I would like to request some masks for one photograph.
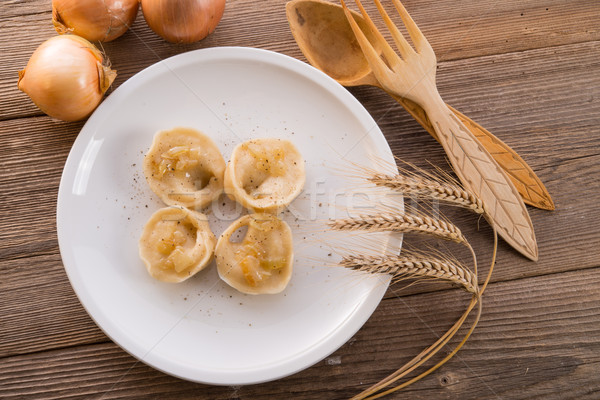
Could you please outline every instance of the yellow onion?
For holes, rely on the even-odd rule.
[[[124,34],[136,19],[139,6],[139,0],[52,0],[53,21],[55,28],[59,34],[72,33],[91,41],[99,41],[108,42]]]
[[[149,27],[157,34],[166,40],[173,43],[192,43],[201,40],[213,32],[220,21],[225,8],[225,0],[140,0],[143,15]]]
[[[40,45],[31,56],[25,69],[19,72],[18,88],[29,95],[32,100],[43,112],[52,117],[66,121],[75,121],[85,118],[97,107],[106,91],[116,77],[116,72],[110,69],[101,52],[92,44],[88,41],[75,35],[61,35],[49,39]]]

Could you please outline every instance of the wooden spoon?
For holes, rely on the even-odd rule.
[[[372,71],[360,47],[340,5],[323,0],[292,0],[286,4],[287,18],[293,35],[302,52],[311,64],[330,76],[344,86],[353,86],[368,85],[382,88]],[[554,204],[545,186],[523,159],[511,148],[484,128],[452,107],[448,106],[474,135],[507,173],[522,197],[525,203],[542,209],[553,210]],[[402,106],[438,141],[437,135],[425,111],[416,103],[388,92]],[[354,18],[363,32],[369,37],[370,31],[361,15],[353,12]],[[378,43],[375,39],[370,43]]]

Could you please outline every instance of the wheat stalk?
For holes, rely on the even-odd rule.
[[[438,238],[455,242],[469,244],[460,229],[450,222],[430,217],[425,215],[421,215],[410,213],[400,213],[396,214],[380,212],[376,214],[364,214],[359,216],[333,220],[329,222],[329,226],[334,230],[347,231],[359,231],[378,232],[385,231],[409,233],[421,233],[433,236]]]
[[[431,257],[426,259],[410,255],[404,256],[371,256],[357,255],[355,256],[346,256],[341,260],[340,265],[346,268],[367,273],[379,273],[391,275],[395,280],[407,278],[428,278],[445,280],[462,286],[466,291],[474,294],[478,293],[477,277],[467,268],[452,260],[448,260]]]
[[[381,381],[353,397],[352,400],[365,400],[369,399],[373,400],[385,396],[410,385],[428,375],[438,369],[454,356],[462,347],[470,337],[478,323],[481,315],[482,308],[481,297],[486,289],[491,278],[494,267],[496,261],[498,237],[495,229],[493,229],[494,239],[493,253],[490,268],[483,284],[477,293],[473,294],[471,301],[469,305],[463,314],[447,332],[443,335],[432,345],[424,350],[418,355],[399,369]],[[458,331],[475,306],[478,306],[477,314],[469,329],[458,345],[440,361],[428,369],[417,376],[403,383],[389,389],[385,390],[384,389],[413,371],[441,350],[452,338]]]
[[[479,214],[485,214],[485,208],[482,200],[459,185],[427,178],[413,174],[406,176],[398,174],[394,175],[375,173],[366,178],[371,182],[380,187],[386,187],[404,193],[437,200],[441,201],[471,210]]]
[[[378,210],[371,215],[362,215],[358,217],[335,220],[330,223],[330,227],[336,230],[373,232],[386,231],[423,233],[439,238],[465,244],[470,250],[473,257],[473,272],[456,260],[435,252],[429,253],[403,252],[402,256],[393,255],[379,256],[355,255],[343,257],[340,263],[343,267],[368,273],[382,273],[391,275],[393,284],[407,278],[445,280],[459,285],[472,294],[471,300],[466,310],[453,326],[430,346],[389,376],[354,397],[353,400],[379,398],[403,388],[421,379],[442,366],[459,351],[471,335],[479,321],[482,309],[481,297],[490,280],[496,259],[497,243],[496,229],[492,226],[494,237],[493,255],[490,268],[482,286],[478,285],[477,261],[475,253],[458,228],[449,221],[430,217],[416,212],[402,212],[391,209]],[[486,217],[490,217],[482,200],[462,187],[462,185],[447,173],[439,169],[436,174],[426,172],[408,163],[403,163],[413,168],[411,172],[399,166],[397,174],[386,174],[375,170],[361,169],[367,181],[377,186],[386,188],[423,199],[437,201],[467,209]],[[441,351],[459,331],[475,306],[478,312],[466,333],[452,351],[435,364],[419,374],[391,388],[394,383],[408,376]]]

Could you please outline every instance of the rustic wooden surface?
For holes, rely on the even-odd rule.
[[[600,399],[600,106],[600,3],[595,0],[404,0],[404,4],[428,38],[439,57],[438,85],[445,100],[490,130],[518,152],[538,174],[554,198],[556,212],[528,208],[536,231],[540,255],[538,263],[530,262],[501,242],[494,276],[485,296],[483,317],[470,340],[454,359],[430,376],[389,398],[422,399]],[[388,374],[428,345],[456,319],[465,305],[465,295],[441,285],[423,285],[404,290],[393,286],[369,321],[347,344],[318,364],[290,377],[273,382],[242,387],[205,386],[172,378],[137,361],[108,339],[85,312],[69,284],[58,250],[55,216],[58,185],[67,154],[84,122],[64,123],[45,117],[17,87],[17,71],[23,68],[34,49],[53,33],[50,0],[2,0],[0,7],[0,283],[0,399],[104,398],[235,399],[346,399]],[[103,46],[119,74],[113,89],[145,67],[167,57],[194,49],[219,46],[249,46],[277,51],[304,60],[288,29],[283,0],[229,0],[224,16],[215,33],[197,44],[181,46],[166,43],[147,28],[141,15],[127,35]],[[376,119],[398,158],[425,166],[425,161],[445,165],[443,149],[391,99],[375,88],[354,88],[350,90]],[[473,243],[483,264],[490,258],[491,234],[484,222],[458,210],[448,212]]]

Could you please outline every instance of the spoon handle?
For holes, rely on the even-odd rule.
[[[448,107],[471,132],[496,161],[505,171],[514,184],[525,203],[538,208],[548,210],[554,210],[555,206],[547,190],[541,181],[525,161],[511,148],[490,132],[477,123],[455,109],[449,106]],[[419,124],[420,124],[439,142],[437,135],[424,109],[413,101],[388,93],[408,111]]]

